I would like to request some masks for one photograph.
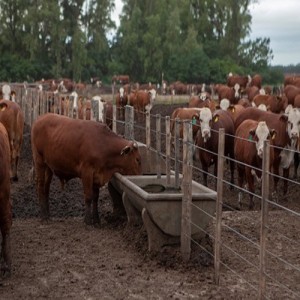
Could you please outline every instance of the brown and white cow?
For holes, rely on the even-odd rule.
[[[258,121],[265,121],[269,128],[276,130],[276,135],[274,139],[274,158],[273,163],[274,183],[274,194],[278,193],[277,192],[277,188],[279,179],[279,167],[282,167],[283,171],[283,177],[288,180],[289,174],[289,169],[291,164],[293,160],[293,153],[292,151],[296,149],[299,136],[300,125],[300,112],[296,109],[292,109],[286,110],[286,114],[278,114],[270,112],[263,111],[258,109],[254,107],[250,107],[241,112],[238,116],[235,122],[235,129],[245,120],[250,119]],[[283,193],[286,194],[288,182],[285,179],[284,182]]]
[[[85,200],[85,217],[84,219],[86,224],[99,224],[98,203],[99,189],[110,180],[113,174],[117,172],[130,175],[141,174],[141,157],[136,143],[125,139],[111,131],[107,126],[98,122],[93,122],[86,120],[74,119],[59,115],[49,113],[39,117],[32,125],[31,136],[31,142],[36,179],[37,191],[39,201],[42,221],[49,219],[49,194],[51,181],[54,173],[59,178],[62,184],[70,179],[78,177],[82,182]]]
[[[1,255],[1,273],[9,276],[11,271],[11,251],[10,232],[12,224],[12,213],[10,197],[11,192],[10,175],[10,161],[11,157],[10,152],[10,148],[8,134],[4,125],[0,122],[0,185],[0,227],[2,236]]]
[[[245,89],[249,84],[251,80],[251,78],[248,74],[248,76],[242,76],[230,73],[229,73],[227,77],[227,85],[230,87],[234,87],[237,83],[241,88]]]
[[[300,94],[300,87],[299,87],[292,85],[286,85],[284,88],[284,93],[287,98],[288,102],[288,104],[294,105],[294,100],[296,96]]]
[[[195,143],[198,148],[198,156],[202,165],[203,171],[203,175],[204,183],[207,187],[207,180],[208,168],[212,165],[214,165],[214,175],[217,176],[217,156],[218,152],[219,132],[219,128],[224,128],[225,132],[225,153],[230,159],[231,184],[235,183],[234,182],[234,151],[233,147],[234,141],[234,124],[232,118],[227,111],[220,110],[216,110],[214,114],[207,108],[202,108],[200,114],[199,118],[200,124],[200,128],[196,134]],[[195,158],[197,158],[197,154],[195,151]]]
[[[267,110],[269,110],[274,113],[279,113],[284,112],[285,108],[286,108],[287,104],[286,98],[284,96],[272,95],[263,95],[259,94],[255,96],[252,102],[253,106],[259,107],[259,105],[263,104],[266,106]]]
[[[2,122],[6,129],[8,133],[9,140],[11,152],[11,176],[12,180],[17,181],[18,179],[18,166],[21,152],[21,148],[23,140],[24,120],[24,115],[20,107],[17,103],[7,100],[0,100],[0,122]]]
[[[172,113],[170,123],[170,131],[172,136],[174,137],[175,135],[175,127],[176,119],[179,119],[180,123],[179,132],[179,138],[183,138],[183,121],[191,121],[192,123],[192,129],[193,139],[194,139],[199,128],[199,119],[201,108],[176,108]]]
[[[249,209],[253,209],[254,206],[253,195],[255,191],[254,178],[255,177],[259,180],[261,179],[262,159],[265,140],[270,140],[270,145],[272,145],[276,132],[268,127],[265,121],[245,120],[238,127],[235,133],[234,152],[236,161],[238,176],[238,184],[241,189],[243,185],[245,181],[249,192]],[[274,158],[274,148],[270,146],[270,168]],[[239,205],[241,209],[242,193],[240,190],[239,195]]]
[[[138,90],[130,94],[130,105],[132,105],[137,113],[138,113],[138,117],[140,117],[140,115],[146,111],[150,112],[154,104],[154,103],[156,96],[156,90],[152,89],[148,91],[140,90]]]
[[[253,77],[252,75],[252,79],[251,77],[247,77],[249,78],[249,86],[253,86],[252,87],[254,86],[258,88],[259,89],[263,88],[262,87],[262,79],[261,75],[257,74],[256,73]]]
[[[237,104],[238,100],[239,100],[241,95],[240,87],[237,83],[234,87],[230,87],[222,84],[216,84],[214,90],[215,94],[219,95],[218,96],[219,101],[220,101],[225,98],[230,100],[231,104]]]

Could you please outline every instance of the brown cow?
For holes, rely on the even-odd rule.
[[[255,191],[254,182],[254,176],[261,178],[262,161],[264,141],[268,139],[271,146],[273,142],[272,138],[277,134],[267,126],[265,121],[245,120],[238,127],[235,133],[234,152],[236,161],[238,176],[238,184],[241,189],[245,180],[249,191],[249,209],[253,209],[254,205],[253,199],[253,195]],[[274,148],[270,146],[270,168],[274,158]],[[239,192],[239,205],[241,209],[241,192]]]
[[[9,141],[8,134],[5,127],[0,123],[0,187],[0,227],[2,236],[1,255],[1,273],[9,276],[11,271],[11,254],[10,231],[12,223],[12,216],[10,196],[11,191],[10,178],[10,160],[11,158]]]
[[[118,83],[124,85],[129,83],[129,75],[115,75],[112,77],[112,81],[114,84]]]
[[[234,87],[229,87],[225,85],[221,84],[217,84],[215,87],[215,92],[218,96],[219,101],[220,101],[225,98],[226,99],[230,100],[231,104],[236,104],[240,98],[241,94],[240,93],[240,87],[237,83]]]
[[[21,152],[21,148],[23,140],[24,120],[24,115],[20,107],[17,103],[7,100],[0,100],[0,123],[1,121],[7,130],[10,144],[11,156],[11,176],[12,180],[17,181],[18,179],[18,168],[19,160]]]
[[[234,87],[237,83],[241,88],[245,89],[249,84],[251,80],[251,77],[249,75],[247,76],[233,75],[235,74],[229,73],[229,75],[227,77],[227,85],[230,87]]]
[[[85,199],[85,217],[84,219],[86,224],[99,224],[100,222],[98,211],[99,188],[109,181],[113,174],[117,172],[130,175],[141,174],[141,157],[136,143],[125,139],[111,131],[107,126],[97,122],[93,122],[86,120],[73,119],[63,116],[49,113],[39,117],[33,124],[31,132],[31,142],[36,180],[38,197],[40,206],[42,220],[48,220],[50,215],[49,212],[49,196],[50,186],[53,174],[57,175],[62,183],[77,177],[81,179],[83,187]],[[91,211],[91,204],[93,208]]]
[[[266,106],[267,110],[269,110],[274,113],[280,113],[284,111],[287,105],[286,100],[286,98],[282,96],[268,95],[262,95],[260,94],[255,96],[252,103],[255,104],[256,107],[258,107],[262,104],[264,104]]]
[[[284,86],[291,85],[295,85],[299,87],[300,87],[299,82],[300,84],[300,76],[298,75],[287,75],[286,77],[285,75],[284,82]]]
[[[130,105],[132,105],[137,113],[138,113],[138,117],[140,117],[140,115],[146,111],[148,111],[150,112],[154,104],[155,99],[156,95],[156,90],[153,89],[149,91],[139,90],[132,93],[130,93],[134,95],[130,95]]]
[[[176,118],[180,119],[179,136],[181,139],[183,136],[183,121],[191,121],[193,126],[192,125],[192,129],[193,139],[194,139],[199,128],[199,117],[201,109],[199,108],[176,108],[172,113],[170,123],[170,131],[172,136],[174,137],[175,135],[175,128]]]
[[[286,95],[288,102],[288,104],[294,105],[294,100],[296,96],[300,94],[300,87],[299,87],[292,85],[286,85],[284,88],[284,94]]]
[[[232,119],[228,112],[223,110],[216,110],[213,115],[207,108],[203,108],[200,114],[200,128],[196,134],[195,143],[198,147],[198,155],[202,165],[203,171],[204,186],[208,185],[207,178],[208,170],[209,166],[214,165],[214,175],[217,176],[217,159],[219,136],[219,129],[224,127],[226,136],[225,137],[225,155],[228,155],[230,159],[231,184],[230,188],[233,189],[234,179],[234,150],[233,146],[234,142],[234,124]],[[195,151],[195,155],[197,154]],[[203,150],[206,149],[207,151]]]
[[[256,74],[251,78],[250,76],[249,86],[253,86],[251,87],[255,86],[259,89],[261,89],[262,85],[262,79],[261,75],[257,74]]]
[[[235,129],[245,120],[250,119],[258,121],[266,121],[268,127],[275,130],[277,134],[274,139],[274,146],[276,146],[274,150],[273,171],[274,175],[274,194],[277,193],[277,187],[279,179],[279,167],[281,166],[283,169],[283,177],[288,179],[289,175],[289,170],[291,163],[293,160],[293,152],[289,151],[283,148],[291,149],[295,149],[295,143],[299,137],[299,129],[300,113],[296,109],[292,109],[286,114],[277,114],[260,110],[254,107],[250,107],[241,112],[238,116],[235,122]],[[287,194],[287,180],[284,180],[283,194]]]
[[[207,107],[211,109],[213,112],[216,108],[216,106],[215,101],[213,101],[208,93],[204,92],[197,96],[191,96],[190,98],[188,107],[191,108],[198,108]]]

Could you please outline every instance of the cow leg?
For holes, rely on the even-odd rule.
[[[97,226],[101,225],[100,224],[100,220],[98,210],[98,205],[99,191],[99,187],[93,187],[93,224]]]
[[[297,179],[297,170],[299,166],[299,154],[300,153],[296,152],[294,154],[294,179]]]
[[[2,220],[1,225],[0,223],[1,229],[2,240],[1,251],[1,274],[7,276],[9,276],[11,271],[11,249],[10,232],[12,221],[11,203],[8,201],[5,203],[3,203],[0,216],[0,220]]]
[[[94,224],[93,223],[93,219],[91,209],[91,205],[93,201],[94,197],[94,189],[92,185],[92,176],[87,176],[89,177],[82,178],[83,187],[85,198],[85,215],[84,220],[85,224],[90,225]]]
[[[238,185],[241,189],[243,187],[244,179],[245,169],[241,164],[237,164],[238,181]],[[240,190],[238,194],[238,201],[239,209],[243,208],[242,207],[242,191]]]
[[[45,191],[45,182],[46,170],[47,166],[43,163],[35,163],[36,178],[36,182],[38,198],[40,207],[40,212],[42,221],[47,221],[49,218],[49,208],[47,208],[47,203]]]
[[[231,181],[230,190],[233,190],[234,188],[234,174],[235,164],[233,158],[234,157],[230,157],[229,165],[230,165]]]
[[[279,163],[278,159],[274,159],[273,168],[273,174],[274,172],[273,181],[273,187],[272,198],[276,203],[278,196],[278,192],[277,194],[278,189],[279,173]]]
[[[285,168],[284,170],[283,168],[283,175],[284,179],[283,180],[283,194],[285,195],[287,194],[288,186],[289,170],[289,168]]]
[[[9,230],[2,230],[1,228],[2,236],[1,255],[1,273],[2,277],[4,275],[8,277],[11,273],[11,244]]]
[[[252,173],[251,172],[251,168],[247,167],[246,168],[245,172],[246,174],[246,181],[248,185],[249,197],[249,210],[252,210],[254,206],[253,195],[255,191],[254,184],[254,177]]]
[[[49,205],[49,201],[50,185],[52,180],[53,174],[52,170],[51,169],[47,167],[45,173],[45,207],[48,218],[50,217]]]

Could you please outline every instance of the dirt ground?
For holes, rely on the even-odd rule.
[[[34,185],[28,179],[32,161],[30,145],[30,132],[26,127],[19,171],[19,181],[12,184],[13,224],[11,233],[13,266],[11,277],[0,280],[0,299],[179,299],[258,299],[258,285],[259,251],[250,242],[259,242],[260,226],[260,211],[225,211],[223,221],[224,228],[222,239],[235,251],[244,257],[235,256],[229,248],[223,248],[221,270],[220,285],[214,284],[214,274],[211,239],[207,238],[192,244],[191,260],[187,263],[182,261],[179,245],[166,246],[159,252],[153,253],[148,251],[146,230],[142,227],[128,227],[126,216],[113,215],[110,195],[106,186],[101,189],[100,196],[101,228],[86,226],[83,221],[84,208],[82,187],[78,179],[71,180],[63,192],[58,181],[55,177],[51,185],[50,200],[50,211],[52,218],[48,224],[41,224],[39,217],[39,209]],[[300,234],[299,218],[294,218],[279,210],[275,209],[270,212],[270,232],[281,232],[281,235],[269,234],[268,239],[268,249],[273,251],[280,257],[300,269],[300,254],[299,250]],[[269,299],[299,299],[300,291],[300,273],[270,256],[267,266],[268,273],[272,279],[267,279],[267,295]],[[299,212],[298,187],[292,187],[283,202],[286,206]],[[174,107],[159,105],[153,107],[153,114],[170,115]],[[225,188],[226,202],[236,203],[237,193]],[[238,234],[244,234],[249,237],[249,241],[242,238]],[[207,232],[214,232],[212,223]],[[287,285],[288,289],[283,288],[282,284]],[[227,227],[234,227],[234,232]]]

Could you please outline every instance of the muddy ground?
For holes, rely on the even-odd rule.
[[[186,263],[182,261],[179,245],[165,246],[158,252],[153,253],[148,251],[146,231],[143,226],[128,227],[126,216],[113,215],[110,195],[106,186],[101,189],[99,208],[101,215],[101,228],[86,226],[83,221],[84,208],[82,187],[78,179],[71,180],[65,190],[61,190],[58,180],[54,178],[51,186],[50,199],[50,211],[52,218],[48,224],[41,224],[39,217],[39,209],[34,184],[27,179],[32,163],[30,144],[30,130],[26,127],[19,171],[19,181],[12,184],[13,224],[11,232],[13,265],[11,277],[0,280],[0,299],[181,299],[258,299],[259,252],[254,243],[259,243],[260,229],[259,201],[256,201],[255,211],[247,211],[247,200],[242,211],[224,211],[222,241],[223,241],[220,285],[214,284],[213,249],[212,244],[213,238],[207,238],[193,242],[190,262]],[[266,248],[277,255],[278,259],[271,255],[267,255],[267,298],[272,299],[299,299],[300,291],[300,273],[293,266],[300,268],[300,223],[299,219],[277,208],[271,208],[269,219],[269,229]],[[300,213],[299,186],[290,186],[288,196],[280,198],[280,203]],[[235,207],[237,202],[237,190],[232,191],[226,186],[224,190],[225,201]],[[175,106],[154,105],[152,114],[170,115]],[[214,227],[211,223],[206,232],[214,237]],[[135,139],[143,138],[141,133],[135,133]],[[201,182],[201,175],[193,174]],[[287,260],[290,264],[283,264],[281,260]],[[212,179],[210,185],[212,189],[214,184]],[[243,238],[241,234],[246,235],[247,239]]]

